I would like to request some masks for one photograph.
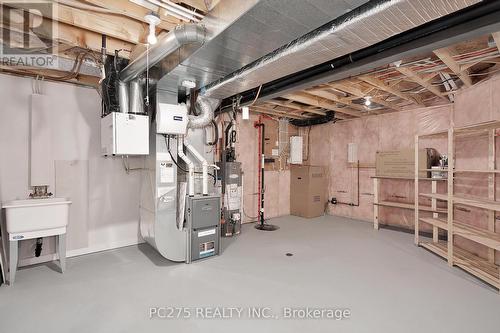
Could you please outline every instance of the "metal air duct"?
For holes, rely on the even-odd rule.
[[[221,99],[229,97],[271,81],[373,45],[394,36],[444,16],[480,2],[480,0],[376,0],[367,3],[344,15],[290,42],[224,77],[205,86],[201,91],[207,96]]]
[[[184,45],[192,43],[203,43],[205,40],[205,29],[202,25],[194,24],[186,24],[178,26],[163,37],[156,44],[145,51],[139,56],[128,64],[119,74],[118,88],[120,111],[126,113],[130,112],[137,113],[142,113],[142,107],[141,88],[139,84],[138,77],[146,70],[154,66],[163,59],[177,50]]]

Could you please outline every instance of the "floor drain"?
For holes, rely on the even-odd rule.
[[[286,256],[290,256],[289,257],[294,255],[292,254],[294,253],[286,253]]]

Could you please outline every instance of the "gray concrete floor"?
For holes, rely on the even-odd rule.
[[[374,231],[369,223],[329,216],[310,220],[287,216],[270,221],[281,228],[274,232],[257,231],[250,225],[245,225],[239,238],[224,240],[224,251],[221,256],[189,265],[172,263],[163,259],[147,244],[68,259],[66,274],[59,274],[55,264],[32,266],[20,270],[14,287],[0,287],[0,332],[200,332],[348,332],[500,332],[500,296],[495,290],[456,268],[449,268],[445,261],[425,250],[414,246],[412,235],[388,230]],[[269,307],[277,319],[251,319],[244,315],[230,319],[195,319],[196,307],[244,307]],[[339,321],[329,319],[283,319],[283,307],[341,308],[350,310],[352,318]],[[188,307],[190,319],[149,319],[150,307]],[[294,256],[285,256],[290,251]]]

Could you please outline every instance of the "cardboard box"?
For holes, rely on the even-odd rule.
[[[292,215],[310,218],[321,216],[324,214],[325,206],[328,199],[326,198],[327,190],[326,192],[327,181],[324,168],[320,166],[292,165],[290,168],[291,181],[290,196],[290,211]]]
[[[376,154],[376,176],[397,177],[404,177],[413,178],[415,174],[415,151],[412,149],[404,149],[406,150],[401,150],[378,152]],[[430,169],[431,165],[435,162],[438,157],[438,153],[434,149],[428,148],[419,150],[419,170],[426,169]],[[425,178],[429,177],[430,173],[425,171],[419,171],[419,177]]]

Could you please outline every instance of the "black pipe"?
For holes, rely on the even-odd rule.
[[[278,97],[287,91],[298,90],[307,86],[316,84],[321,82],[339,80],[349,76],[353,76],[378,66],[384,65],[397,60],[417,54],[456,43],[467,38],[473,38],[488,33],[500,30],[500,1],[490,0],[485,0],[479,3],[420,26],[363,49],[272,81],[261,85],[259,96],[259,100]],[[238,95],[241,99],[240,105],[251,103],[257,96],[258,86],[235,96],[225,98],[221,104],[220,112],[227,112],[228,108],[232,107],[232,102]]]
[[[293,119],[289,121],[289,123],[295,126],[300,127],[306,127],[327,123],[331,121],[335,121],[335,112],[333,111],[328,111],[327,110],[326,115],[313,118],[303,119]]]

